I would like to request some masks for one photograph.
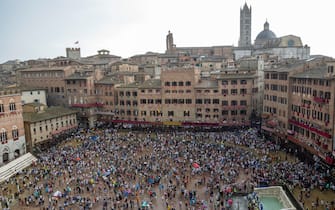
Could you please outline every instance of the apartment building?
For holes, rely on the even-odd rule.
[[[0,165],[5,164],[14,159],[26,153],[26,143],[24,131],[22,112],[21,99],[21,93],[19,89],[13,88],[1,88],[0,91]]]
[[[76,68],[72,66],[54,66],[50,67],[36,67],[20,70],[20,75],[18,81],[21,86],[29,87],[42,88],[47,90],[48,94],[47,101],[48,105],[54,105],[67,106],[68,102],[66,97],[66,87],[65,78],[69,76],[75,72]]]
[[[151,80],[147,80],[138,87],[138,92],[139,104],[138,109],[139,117],[138,119],[143,121],[156,122],[162,122],[162,118],[163,114],[162,109],[163,104],[162,101],[162,93],[161,80],[159,79],[149,79]]]
[[[173,67],[171,68],[167,68],[162,70],[161,75],[161,86],[162,102],[163,104],[161,112],[162,112],[162,121],[176,121],[180,122],[187,121],[195,121],[195,94],[194,87],[199,83],[200,79],[200,69],[193,67],[187,68]]]
[[[290,77],[291,88],[292,94],[290,98],[289,108],[290,118],[288,119],[290,135],[288,135],[288,139],[330,164],[335,164],[334,119],[335,75],[334,70],[335,62],[331,62],[326,65],[312,68],[307,71],[295,74]]]
[[[97,69],[87,68],[89,69],[82,69],[73,73],[65,78],[63,79],[66,84],[66,97],[68,101],[69,106],[78,111],[78,118],[80,126],[87,127],[94,127],[97,121],[97,108],[103,106],[103,104],[97,102],[97,98],[95,88],[95,82],[102,79],[103,75],[101,71]]]
[[[334,151],[334,144],[333,140],[334,132],[333,128],[334,122],[334,96],[334,79],[331,70],[334,62],[329,62],[323,58],[321,59],[314,59],[298,62],[288,63],[265,70],[265,74],[263,112],[262,130],[264,134],[269,136],[279,143],[286,144],[290,142],[297,148],[302,155],[307,151],[312,154],[331,164],[334,158],[333,149]]]
[[[95,83],[95,90],[97,99],[97,103],[102,105],[104,106],[99,106],[98,105],[96,114],[99,116],[97,116],[99,120],[100,121],[109,121],[114,119],[117,102],[116,86],[117,87],[122,83],[114,77],[109,76],[105,76],[100,80],[96,82]]]
[[[256,111],[257,105],[257,99],[256,95],[258,90],[256,87],[256,83],[257,77],[254,73],[248,71],[244,72],[238,72],[236,70],[230,73],[219,74],[217,77],[218,81],[218,87],[220,96],[219,98],[221,102],[222,112],[221,110],[222,115],[221,119],[224,125],[231,126],[250,126],[251,114]]]
[[[117,89],[118,101],[116,111],[116,115],[117,115],[116,119],[132,121],[134,121],[138,120],[138,91],[139,83],[135,83],[120,85]]]

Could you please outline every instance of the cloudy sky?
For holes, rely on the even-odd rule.
[[[282,0],[182,0],[28,0],[0,0],[0,19],[1,23],[0,48],[0,63],[13,59],[24,60],[42,58],[53,58],[59,56],[65,56],[65,47],[80,46],[82,56],[94,55],[98,49],[108,49],[112,54],[121,56],[125,58],[137,54],[141,54],[149,51],[158,52],[165,52],[165,38],[169,30],[173,33],[176,46],[199,46],[232,45],[237,46],[239,35],[239,10],[246,3],[252,6],[252,41],[263,28],[266,18],[270,24],[270,29],[278,36],[293,34],[301,37],[303,42],[311,47],[311,54],[321,54],[335,57],[335,33],[333,9],[334,0],[310,0],[306,1]],[[79,41],[79,45],[75,45],[75,41]]]

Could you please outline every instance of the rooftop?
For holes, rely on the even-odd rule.
[[[112,76],[106,76],[100,80],[95,83],[98,84],[118,84],[122,83],[121,81],[116,78]]]
[[[195,87],[196,89],[211,88],[217,88],[218,86],[218,81],[216,80],[201,80]]]
[[[23,113],[23,118],[25,122],[37,122],[45,120],[51,119],[62,116],[73,114],[77,113],[78,112],[67,108],[61,107],[50,107],[46,109],[45,108],[44,112],[38,113]]]
[[[320,79],[333,79],[334,77],[335,76],[328,75],[328,70],[326,66],[321,67],[313,68],[313,69],[292,75],[292,78],[303,78]]]
[[[150,79],[145,81],[138,87],[142,89],[155,88],[161,88],[161,80],[159,79]]]

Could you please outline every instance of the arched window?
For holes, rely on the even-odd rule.
[[[0,132],[0,141],[2,144],[5,140],[6,142],[8,138],[7,137],[7,133],[5,129],[3,127]]]
[[[5,112],[4,107],[3,101],[1,99],[0,102],[0,114],[3,114]]]
[[[9,110],[11,111],[15,111],[16,109],[16,105],[14,100],[12,99],[10,99],[9,104]]]
[[[19,136],[19,132],[17,126],[14,125],[12,128],[12,134],[13,140],[18,140]]]

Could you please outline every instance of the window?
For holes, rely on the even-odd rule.
[[[12,135],[14,140],[20,139],[19,138],[19,131],[16,126],[14,128],[13,126]]]
[[[184,86],[184,82],[183,81],[179,81],[178,84],[180,86]]]
[[[0,104],[0,113],[4,113],[5,109],[4,111],[4,105],[2,104]]]
[[[190,81],[186,81],[185,85],[187,86],[191,86],[191,82]]]
[[[190,115],[190,111],[184,111],[184,117],[187,116],[189,117]]]
[[[165,86],[170,86],[170,82],[165,82]]]
[[[0,142],[2,142],[7,141],[7,133],[5,129],[3,128],[2,127],[0,134]]]
[[[15,111],[16,110],[16,106],[14,102],[10,102],[9,105],[10,112],[11,111]]]
[[[228,106],[228,102],[229,101],[226,100],[222,101],[222,106]]]
[[[229,114],[228,110],[222,110],[222,115],[228,115]]]
[[[222,85],[228,85],[228,81],[227,80],[223,80],[222,83]]]
[[[238,91],[236,90],[238,89],[231,89],[231,93],[232,95],[236,95]]]
[[[247,94],[247,89],[240,89],[240,94],[245,95],[243,94]]]
[[[177,86],[177,82],[175,81],[173,81],[172,84],[172,86]]]
[[[237,101],[236,100],[232,100],[231,102],[231,106],[236,106],[237,105]]]
[[[212,103],[213,101],[213,104],[219,104],[220,102],[220,100],[218,99],[213,99]]]
[[[173,117],[174,115],[174,111],[168,111],[168,117]]]
[[[232,80],[231,83],[231,85],[237,85],[237,80]]]
[[[204,104],[211,104],[211,99],[204,99]]]
[[[227,95],[228,93],[228,89],[223,89],[221,90],[222,94],[223,95]]]
[[[186,99],[186,104],[192,104],[192,99]]]
[[[241,100],[240,103],[241,106],[246,106],[247,105],[247,101],[245,100]]]
[[[240,84],[244,85],[247,84],[247,81],[245,80],[242,80],[241,79]]]
[[[196,104],[202,104],[202,99],[196,99]]]
[[[247,115],[247,111],[245,110],[240,110],[240,115]]]

